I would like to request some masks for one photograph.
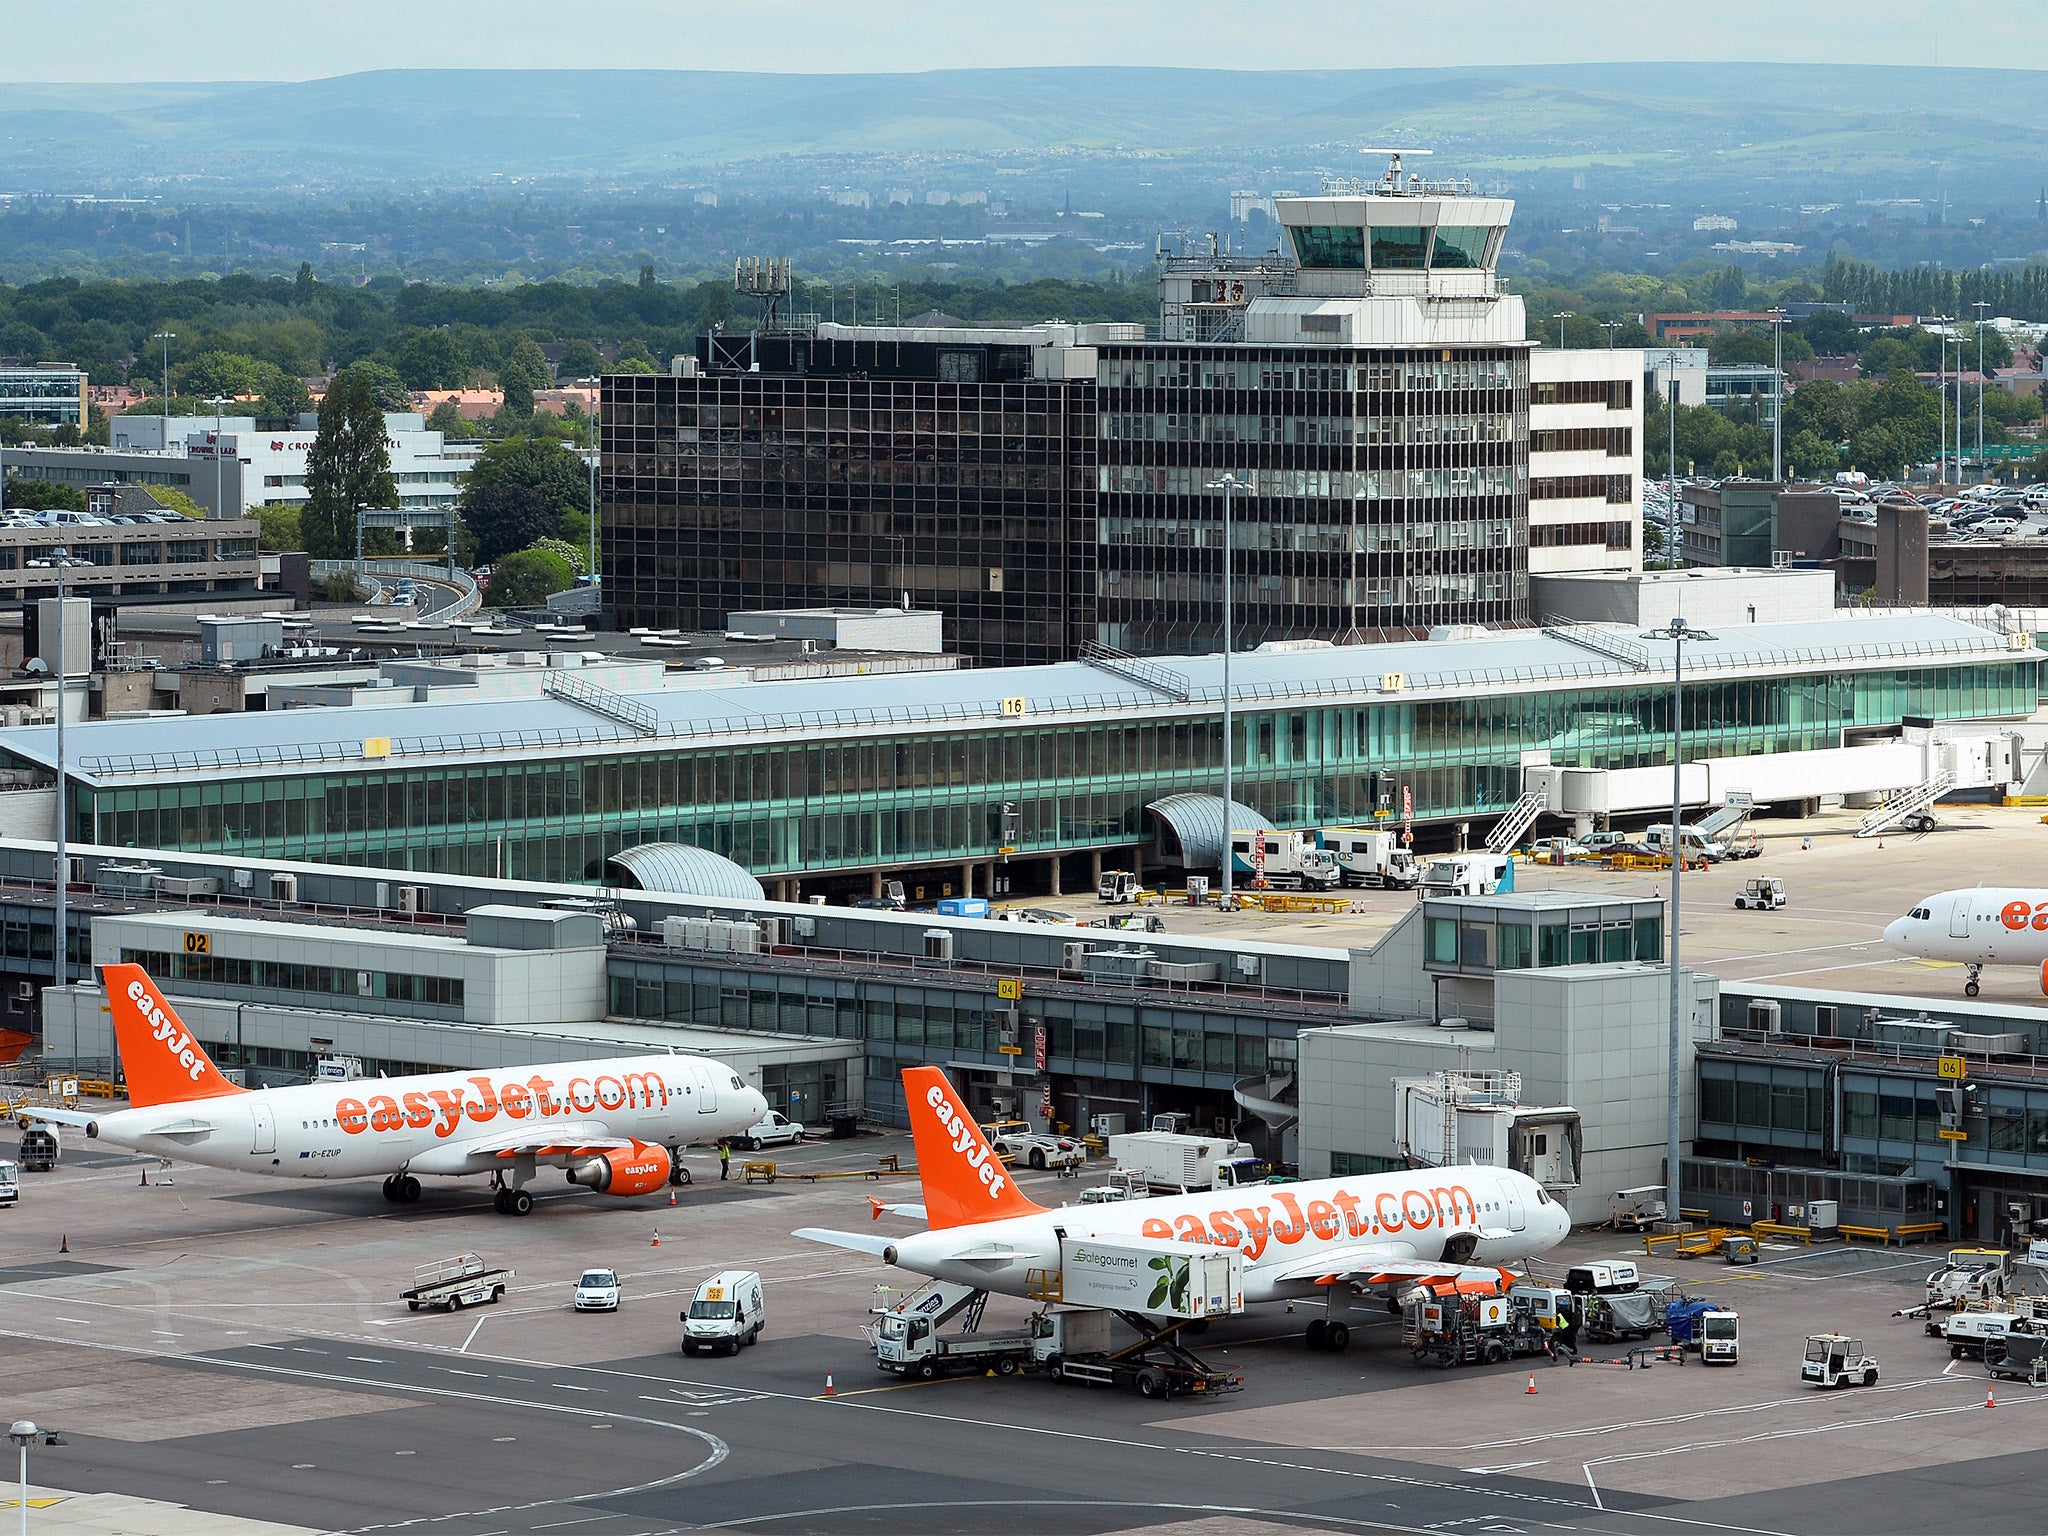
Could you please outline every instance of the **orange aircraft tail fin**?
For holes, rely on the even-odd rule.
[[[101,971],[131,1104],[138,1107],[209,1099],[246,1091],[225,1079],[140,965],[127,963],[102,966]]]
[[[941,1069],[927,1066],[904,1069],[903,1078],[928,1220],[933,1229],[961,1227],[1045,1210],[1016,1189],[1008,1170],[991,1149]]]

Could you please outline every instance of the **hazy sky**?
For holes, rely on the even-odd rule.
[[[1424,0],[704,0],[134,0],[12,1],[6,5],[0,81],[293,80],[405,67],[688,69],[835,72],[1047,65],[1144,65],[1315,69],[1572,62],[1766,61],[2048,68],[2048,9],[2033,0]],[[2039,102],[2014,101],[2015,114],[2034,113]]]

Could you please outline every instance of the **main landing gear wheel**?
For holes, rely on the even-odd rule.
[[[508,1191],[506,1199],[506,1208],[509,1214],[520,1217],[530,1215],[534,1207],[534,1198],[528,1190],[522,1188]]]
[[[420,1197],[421,1185],[417,1178],[408,1174],[397,1175],[394,1187],[394,1197],[398,1203],[405,1204],[416,1203]]]
[[[1325,1347],[1329,1326],[1325,1319],[1317,1319],[1308,1323],[1305,1334],[1305,1342],[1310,1349],[1319,1349]]]
[[[503,1187],[493,1191],[493,1200],[494,1210],[500,1215],[506,1214],[508,1209],[507,1202],[508,1193]]]
[[[387,1202],[397,1203],[399,1199],[398,1186],[400,1175],[391,1175],[384,1179],[382,1185],[382,1194]]]
[[[1332,1352],[1341,1353],[1348,1347],[1349,1333],[1348,1325],[1342,1322],[1330,1322],[1327,1327],[1324,1337],[1324,1347]]]

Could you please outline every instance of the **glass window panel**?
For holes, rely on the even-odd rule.
[[[1304,226],[1291,229],[1298,262],[1305,268],[1361,269],[1364,265],[1363,230],[1354,226]]]
[[[1436,229],[1430,265],[1437,269],[1472,269],[1482,267],[1491,230],[1487,227],[1463,227],[1441,226]]]
[[[1423,267],[1426,244],[1426,231],[1420,226],[1375,227],[1372,231],[1372,266],[1376,269],[1419,269]]]

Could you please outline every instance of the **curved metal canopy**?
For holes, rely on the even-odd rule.
[[[750,901],[765,900],[765,892],[759,880],[735,862],[704,849],[685,844],[658,842],[632,846],[613,855],[607,862],[621,869],[631,884],[644,891]]]
[[[1147,804],[1145,813],[1156,821],[1159,852],[1163,860],[1192,870],[1220,869],[1228,830],[1276,830],[1264,814],[1240,802],[1231,802],[1229,825],[1225,825],[1224,802],[1220,796],[1183,792]]]

